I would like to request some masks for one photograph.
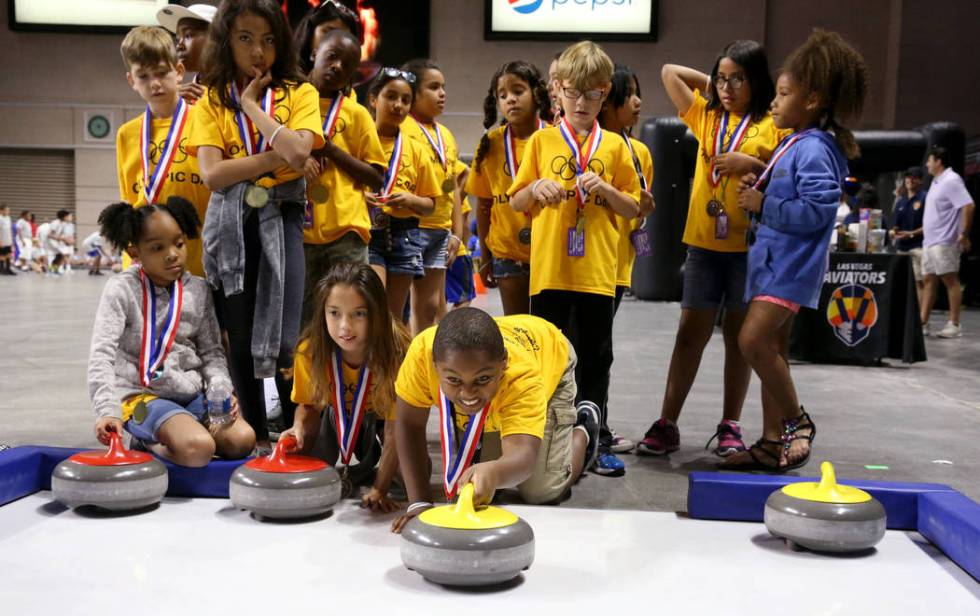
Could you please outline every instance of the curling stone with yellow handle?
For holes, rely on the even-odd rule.
[[[807,482],[790,484],[772,493],[767,500],[764,513],[764,521],[769,532],[775,536],[784,538],[791,548],[803,547],[814,551],[833,552],[851,552],[869,549],[877,544],[883,537],[886,527],[886,512],[881,504],[865,491],[853,487],[837,484],[833,467],[830,463],[825,461],[821,466],[822,477],[820,482]]]
[[[480,586],[500,583],[515,578],[532,564],[534,557],[534,534],[527,522],[510,512],[496,507],[473,508],[473,484],[466,484],[462,489],[456,504],[433,508],[425,511],[408,522],[402,531],[401,556],[406,567],[420,574],[429,581],[450,586]]]

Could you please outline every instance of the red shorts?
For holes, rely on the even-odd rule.
[[[795,314],[799,312],[800,308],[800,304],[776,297],[765,295],[754,296],[752,300],[753,302],[758,301],[771,303],[785,308]]]

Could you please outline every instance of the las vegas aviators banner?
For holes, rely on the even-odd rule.
[[[826,310],[827,321],[833,329],[834,334],[841,342],[850,347],[857,346],[867,339],[878,319],[878,308],[874,292],[867,287],[854,284],[847,284],[835,288],[831,293]]]

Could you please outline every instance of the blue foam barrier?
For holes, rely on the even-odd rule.
[[[74,454],[86,450],[67,448],[26,446],[14,448],[0,452],[0,506],[40,490],[49,490],[52,471],[59,463]],[[183,467],[161,459],[167,468],[169,482],[167,495],[177,497],[204,497],[227,498],[230,475],[246,460],[214,460],[204,467],[196,468]]]
[[[920,495],[918,507],[918,531],[974,578],[980,582],[980,505],[959,492],[935,492]]]
[[[773,491],[791,483],[820,481],[818,477],[812,478],[696,471],[689,474],[688,513],[694,519],[705,519],[762,522],[766,500]],[[888,528],[896,530],[917,530],[919,495],[925,493],[958,493],[952,488],[942,484],[889,482],[881,481],[839,479],[839,483],[863,489],[881,502],[886,511]]]

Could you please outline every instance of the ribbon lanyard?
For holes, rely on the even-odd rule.
[[[268,150],[269,146],[261,132],[255,130],[250,119],[241,108],[237,85],[233,82],[231,86],[231,97],[237,108],[236,113],[236,123],[240,137],[248,156],[254,155]],[[275,117],[274,88],[267,88],[261,103],[261,109],[271,117]],[[253,135],[258,132],[257,138]]]
[[[777,147],[766,167],[753,186],[754,189],[758,189],[766,182],[779,159],[801,138],[815,129],[808,129],[800,133],[795,134],[788,138],[783,140]]]
[[[433,138],[423,124],[414,114],[413,117],[430,145],[436,153],[441,163],[443,170],[447,170],[447,160],[444,141],[441,132],[440,127],[438,122],[434,122],[434,131],[437,138]]]
[[[148,387],[163,364],[164,359],[171,349],[175,339],[181,316],[183,287],[181,279],[176,280],[172,285],[167,314],[160,333],[156,337],[156,297],[155,286],[141,267],[139,271],[142,289],[142,310],[144,322],[139,362],[140,382],[143,387]]]
[[[455,412],[452,404],[440,387],[439,396],[440,432],[442,449],[444,488],[448,500],[452,499],[457,492],[459,479],[465,469],[469,466],[481,437],[489,407],[489,403],[480,411],[471,417],[459,445],[458,449],[454,446],[455,434]],[[451,456],[455,451],[455,457]]]
[[[629,150],[642,190],[650,192],[649,191],[648,183],[644,175],[638,158],[631,143],[631,139],[625,129],[621,133]]]
[[[724,140],[727,129],[730,112],[726,111],[722,113],[719,125],[716,130],[713,146],[713,152],[715,156],[732,151],[737,151],[747,132],[748,127],[750,123],[751,114],[747,113],[742,118],[735,130],[727,147],[724,146]],[[712,164],[710,177],[713,186],[717,186],[721,179],[721,174],[715,168],[714,164]]]
[[[178,103],[172,116],[169,130],[160,152],[160,157],[156,167],[151,173],[151,167],[152,163],[149,149],[152,142],[152,114],[148,104],[142,118],[140,151],[143,174],[143,190],[147,204],[153,204],[157,202],[175,156],[183,129],[188,116],[188,106],[182,98],[178,98]]]
[[[516,156],[516,138],[513,133],[511,125],[507,124],[503,135],[504,147],[506,170],[512,179],[516,177],[520,162]],[[537,131],[547,127],[547,124],[539,118],[537,122]]]
[[[328,140],[332,139],[336,123],[337,123],[345,98],[339,91],[337,95],[331,103],[323,122],[322,130],[324,138]]]
[[[334,387],[333,394],[333,402],[337,439],[341,454],[341,462],[347,466],[353,454],[354,447],[363,419],[371,383],[371,374],[366,361],[359,371],[358,381],[354,396],[351,412],[347,413],[345,401],[345,388],[343,379],[342,360],[341,353],[338,349],[331,359],[331,367]]]
[[[397,178],[401,165],[402,143],[402,133],[399,131],[395,138],[391,154],[388,163],[388,167],[385,174],[381,191],[379,196],[383,198],[389,197],[395,187]]]
[[[560,122],[559,129],[563,138],[571,151],[575,164],[575,172],[577,177],[582,175],[588,167],[588,163],[598,149],[602,138],[602,133],[597,120],[594,120],[592,128],[584,144],[584,148],[580,149],[576,137],[576,133],[567,119],[563,117]],[[588,195],[578,182],[576,182],[576,194],[579,212],[583,212]]]

